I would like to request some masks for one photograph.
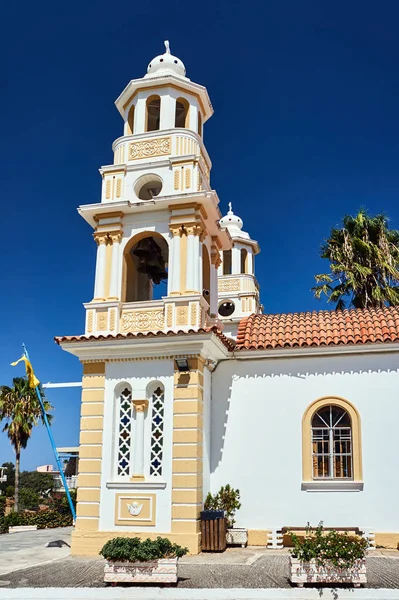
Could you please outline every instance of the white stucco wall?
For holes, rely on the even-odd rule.
[[[237,514],[237,525],[255,529],[288,526],[305,526],[309,520],[313,526],[322,520],[326,526],[351,526],[368,527],[380,532],[399,531],[397,504],[399,488],[398,474],[397,425],[399,417],[399,353],[358,355],[241,361],[234,360],[222,362],[212,376],[212,398],[211,489],[214,493],[222,485],[229,483],[241,491],[242,508]],[[351,402],[359,412],[361,419],[364,491],[336,492],[316,492],[302,491],[302,417],[309,404],[321,397],[340,396]]]

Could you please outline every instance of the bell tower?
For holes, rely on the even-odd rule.
[[[250,314],[263,312],[259,297],[259,286],[255,276],[255,255],[261,252],[258,243],[250,238],[249,233],[242,231],[243,223],[241,218],[234,214],[230,201],[228,213],[220,221],[220,227],[229,233],[233,244],[231,249],[224,250],[222,254],[222,261],[218,269],[218,309],[219,317],[223,323],[226,334],[235,337],[239,321]]]
[[[219,199],[210,184],[211,162],[203,141],[203,124],[214,114],[206,88],[189,80],[182,61],[170,53],[169,43],[165,42],[166,52],[151,60],[144,78],[131,80],[117,99],[115,104],[123,120],[123,135],[113,142],[114,163],[101,168],[102,184],[101,203],[81,206],[78,211],[94,229],[94,238],[98,246],[93,300],[86,304],[86,335],[186,330],[208,326],[216,322],[218,309],[217,290],[217,271],[220,261],[220,252],[232,246],[227,230],[220,226]]]

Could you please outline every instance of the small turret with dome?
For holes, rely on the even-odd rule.
[[[226,215],[221,218],[219,222],[221,229],[227,230],[233,243],[232,249],[222,252],[223,258],[218,271],[218,280],[219,316],[225,324],[225,331],[234,337],[238,323],[243,317],[255,313],[261,313],[261,307],[259,299],[259,287],[254,274],[254,257],[260,250],[258,243],[250,238],[249,234],[243,230],[243,221],[238,215],[234,214],[231,202],[228,203],[229,209]]]
[[[179,58],[171,54],[170,49],[169,40],[164,41],[166,51],[164,54],[156,56],[149,64],[145,78],[164,75],[165,74],[173,74],[179,77],[183,77],[185,80],[186,70],[184,64]]]

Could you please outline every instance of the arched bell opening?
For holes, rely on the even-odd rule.
[[[161,101],[159,96],[155,95],[149,97],[146,102],[146,131],[148,132],[155,131],[160,129],[160,109]]]
[[[143,232],[130,240],[126,246],[124,252],[123,279],[123,287],[122,300],[125,302],[131,302],[148,301],[158,299],[167,294],[168,264],[168,244],[162,235],[155,232]]]
[[[203,296],[210,306],[211,303],[211,292],[210,263],[210,259],[207,247],[203,243],[202,252],[202,270],[203,292]]]
[[[240,252],[240,265],[241,269],[240,270],[241,274],[249,273],[248,272],[248,253],[246,249],[242,248]]]
[[[176,100],[175,117],[175,127],[188,128],[189,122],[188,124],[189,116],[189,110],[190,106],[187,100],[183,98],[179,98]]]
[[[162,189],[163,185],[162,179],[157,175],[150,173],[140,177],[134,184],[134,191],[137,197],[141,200],[151,200],[160,194]]]
[[[134,132],[134,119],[135,109],[135,105],[132,105],[130,109],[128,114],[127,125],[127,135],[132,135]]]

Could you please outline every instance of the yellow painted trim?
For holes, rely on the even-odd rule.
[[[173,443],[202,443],[203,438],[203,434],[202,430],[197,429],[175,430],[173,432]]]
[[[83,389],[88,388],[104,388],[105,384],[105,376],[103,375],[87,375],[82,377],[82,387]]]
[[[102,441],[103,435],[102,431],[97,431],[93,432],[89,431],[81,431],[80,434],[80,439],[79,441],[81,445],[86,444],[102,444]]]
[[[76,523],[76,531],[72,533],[82,532],[84,534],[83,532],[91,532],[98,531],[99,525],[99,519],[97,518],[90,518],[78,517]]]
[[[104,400],[104,388],[100,388],[98,389],[83,389],[82,392],[82,397],[81,395],[82,402],[103,402]]]
[[[195,533],[200,531],[200,522],[196,520],[173,520],[172,523],[172,533],[177,533],[181,534],[190,533]]]
[[[156,494],[142,493],[144,494],[136,493],[131,494],[128,492],[115,494],[115,525],[130,526],[155,526],[156,520]],[[130,500],[140,502],[143,504],[148,503],[152,508],[151,519],[134,518],[130,519],[119,518],[118,514],[119,500],[122,498],[126,499],[126,503]]]
[[[79,475],[85,473],[101,473],[102,460],[86,459],[79,459]]]
[[[90,403],[82,403],[81,410],[81,416],[100,416],[102,417],[104,413],[104,403],[102,402],[92,402]]]
[[[186,385],[198,384],[203,387],[203,374],[198,371],[191,371],[187,373],[181,373],[177,370],[174,374],[174,385]]]
[[[77,517],[99,517],[99,503],[87,503],[78,502],[77,507]]]
[[[83,487],[97,487],[99,488],[101,484],[101,476],[96,474],[87,474],[79,473],[78,480],[78,488]]]
[[[136,95],[140,92],[147,91],[157,91],[162,88],[172,88],[184,93],[185,94],[194,97],[198,100],[201,110],[201,114],[207,114],[202,100],[200,95],[194,91],[188,90],[173,83],[169,84],[165,84],[157,85],[155,89],[154,86],[144,86],[139,88],[135,90],[123,106],[124,111],[134,99]]]
[[[104,287],[104,294],[105,298],[108,298],[110,293],[111,268],[112,258],[112,244],[110,243],[106,247],[105,260],[105,264]]]
[[[175,386],[174,393],[174,399],[181,399],[185,400],[192,399],[197,399],[203,400],[203,389],[195,384],[194,386],[178,387]]]
[[[81,502],[99,502],[100,500],[100,489],[96,488],[97,489],[92,489],[78,488],[77,493],[77,499],[78,503]]]
[[[196,444],[194,443],[190,445],[184,444],[173,444],[173,458],[202,458],[203,454],[203,448],[202,444]]]
[[[375,542],[376,546],[381,546],[387,548],[393,548],[398,549],[399,539],[399,533],[375,532]]]
[[[326,405],[335,405],[341,407],[349,413],[351,419],[352,429],[353,474],[353,480],[358,481],[363,481],[362,463],[361,425],[359,412],[356,409],[350,402],[343,398],[334,396],[327,396],[319,399],[310,404],[303,415],[302,424],[302,471],[303,481],[312,481],[313,477],[312,464],[311,429],[311,423],[313,416],[317,410]]]
[[[172,505],[172,519],[195,519],[199,518],[202,507],[202,502],[201,504],[181,505]]]
[[[180,293],[184,292],[186,288],[186,280],[187,258],[187,234],[183,233],[180,240],[180,285],[179,289]]]
[[[198,400],[192,399],[194,400],[178,400],[173,403],[173,408],[174,414],[198,414],[202,415],[203,411],[203,402]]]
[[[172,474],[178,474],[192,473],[190,474],[198,473],[202,473],[203,468],[202,459],[189,459],[183,458],[181,459],[173,459],[172,463]]]
[[[192,490],[184,490],[176,489],[172,491],[172,504],[194,504],[201,503],[203,498],[203,492],[202,488]]]
[[[102,432],[103,426],[103,418],[101,417],[82,417],[80,423],[80,430],[82,431],[87,430],[85,431],[96,430],[101,430]]]
[[[84,363],[83,366],[83,374],[86,375],[105,375],[105,362],[97,362],[95,363]]]
[[[172,543],[176,543],[184,547],[188,547],[191,554],[198,554],[200,550],[200,534],[198,530],[191,533],[185,532],[181,534],[175,533],[159,533],[151,531],[138,532],[126,531],[108,531],[106,532],[90,531],[86,524],[91,524],[94,530],[93,523],[98,529],[98,520],[94,519],[92,520],[86,519],[85,530],[82,525],[72,532],[71,554],[74,556],[94,556],[98,557],[99,552],[104,544],[111,539],[117,537],[138,537],[141,539],[149,538],[154,540],[157,536],[166,537],[172,541]],[[85,519],[78,519],[79,523]]]
[[[203,420],[201,415],[174,415],[173,420],[173,425],[174,429],[182,429],[197,428],[202,429],[203,425]]]
[[[172,474],[172,488],[175,489],[183,488],[186,489],[196,489],[202,487],[203,479],[201,474],[196,474],[182,475]]]
[[[89,459],[93,459],[102,458],[102,445],[95,446],[87,445],[81,445],[79,449],[79,459],[85,458]]]

